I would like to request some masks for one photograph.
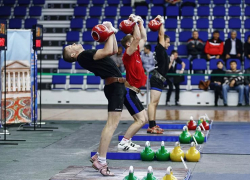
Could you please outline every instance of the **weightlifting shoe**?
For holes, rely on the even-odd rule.
[[[90,162],[92,163],[97,160],[98,156],[96,153],[95,155],[90,158]]]
[[[138,145],[132,142],[132,139],[130,138],[129,142],[128,142],[131,147],[138,148],[141,146],[139,145]]]
[[[101,164],[97,159],[92,165],[93,168],[97,170],[104,176],[114,176],[114,172],[113,174],[109,169],[107,165],[107,163],[103,164]]]
[[[125,144],[119,143],[118,146],[118,150],[127,151],[137,151],[137,148],[136,147],[132,147],[130,144],[132,143],[130,142],[126,143],[123,143]]]

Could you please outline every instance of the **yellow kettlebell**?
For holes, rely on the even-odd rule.
[[[200,153],[196,148],[196,146],[194,142],[192,142],[191,145],[190,149],[187,151],[186,156],[186,160],[190,162],[198,162],[200,158]]]
[[[173,175],[173,171],[171,166],[170,165],[167,169],[166,175],[161,179],[163,180],[179,180]]]
[[[171,153],[170,152],[170,157],[171,161],[177,162],[181,162],[182,161],[181,158],[181,156],[184,160],[184,153],[180,146],[180,144],[181,143],[177,142],[176,141],[175,146]]]

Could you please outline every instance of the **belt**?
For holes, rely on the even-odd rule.
[[[157,70],[154,70],[153,73],[154,76],[159,79],[163,82],[167,81],[166,80],[166,78],[160,74]]]
[[[138,94],[139,92],[140,94],[140,89],[136,88],[137,87],[131,86],[128,82],[127,80],[125,83],[125,87],[130,89]]]
[[[108,77],[110,78],[106,78],[105,81],[105,85],[109,85],[116,82],[123,83],[127,82],[126,81],[126,79],[122,77]]]

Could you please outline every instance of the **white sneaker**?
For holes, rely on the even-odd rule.
[[[136,148],[140,148],[140,145],[138,145],[132,142],[132,139],[129,140],[129,145]]]
[[[137,148],[130,146],[130,144],[129,143],[125,143],[123,144],[119,143],[118,146],[118,150],[127,151],[137,151]]]

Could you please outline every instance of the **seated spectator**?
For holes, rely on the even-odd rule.
[[[224,77],[222,76],[211,76],[210,81],[211,79],[210,88],[212,90],[214,90],[215,98],[215,106],[218,106],[218,100],[220,96],[221,100],[223,98],[222,93],[222,85],[224,81]],[[225,74],[225,71],[223,69],[223,63],[220,61],[217,62],[217,67],[218,69],[212,71],[211,74]]]
[[[112,58],[121,72],[122,74],[125,70],[124,65],[122,59],[122,52],[123,50],[121,46],[120,47],[119,45],[117,54],[113,54],[115,55],[111,56],[111,60]]]
[[[144,49],[141,54],[141,58],[143,65],[144,70],[146,71],[150,69],[155,66],[155,62],[153,54],[151,51],[151,45],[146,45],[145,44]]]
[[[180,87],[179,87],[181,82],[184,81],[184,76],[168,76],[167,79],[167,84],[169,87],[167,94],[166,105],[170,105],[170,100],[171,94],[173,90],[173,84],[175,87],[175,105],[180,105],[179,103],[179,99]],[[169,65],[169,69],[168,73],[176,73],[177,63],[182,65],[182,68],[180,72],[178,73],[183,74],[185,68],[185,64],[178,56],[178,54],[176,50],[173,50],[171,53],[170,61]]]
[[[241,40],[236,38],[237,34],[237,32],[236,31],[232,31],[231,34],[231,38],[229,38],[225,41],[224,50],[225,57],[226,61],[228,59],[237,59],[242,60],[243,46]]]
[[[189,39],[187,45],[188,55],[188,59],[191,60],[196,59],[200,59],[202,56],[204,49],[204,42],[199,38],[199,34],[197,30],[193,31],[193,37]]]
[[[245,42],[244,46],[244,50],[245,58],[246,56],[249,60],[250,58],[250,35],[249,35],[246,42]]]
[[[230,90],[237,90],[239,94],[238,106],[242,106],[244,90],[244,76],[228,76],[230,77],[225,76],[224,79],[224,83],[222,87],[223,90],[224,106],[227,106],[227,92]],[[236,61],[231,61],[230,64],[230,70],[228,70],[226,71],[226,75],[229,74],[243,74],[241,70],[237,70],[237,65]]]
[[[245,100],[246,106],[249,106],[249,99],[250,85],[250,76],[245,76],[244,79],[245,88],[244,86]],[[250,75],[250,68],[249,68],[245,70],[245,74],[246,74]]]
[[[208,40],[206,43],[205,47],[205,51],[207,58],[207,60],[214,59],[214,58],[219,59],[220,59],[223,53],[223,41],[218,37],[220,36],[219,31],[214,31],[213,34],[213,38]]]
[[[179,7],[181,0],[165,0],[165,4],[166,8],[168,6],[178,5]]]

